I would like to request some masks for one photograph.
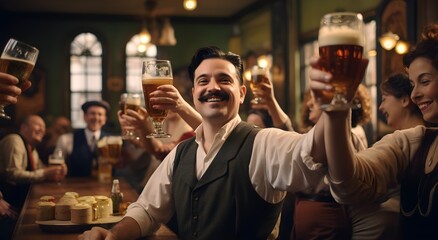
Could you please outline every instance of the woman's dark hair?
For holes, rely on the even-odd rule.
[[[259,116],[262,120],[266,128],[269,128],[274,127],[272,118],[271,117],[268,111],[263,109],[250,109],[248,112],[248,117],[251,114],[255,114]]]
[[[188,68],[189,77],[193,82],[194,78],[194,73],[197,68],[201,63],[205,59],[217,58],[225,60],[229,62],[235,66],[237,74],[241,84],[243,83],[243,64],[240,56],[231,52],[225,53],[220,48],[213,46],[208,47],[199,48],[192,58],[191,62]]]
[[[424,28],[419,41],[414,48],[409,51],[403,58],[403,65],[408,69],[412,62],[419,57],[424,57],[430,59],[434,68],[438,70],[438,23],[431,23]]]
[[[399,99],[403,97],[410,97],[413,87],[409,80],[409,78],[406,74],[402,73],[398,73],[393,75],[392,75],[387,79],[381,83],[380,87],[381,91],[393,96]]]
[[[389,77],[389,78],[381,83],[380,88],[382,92],[387,93],[399,99],[406,97],[408,98],[410,102],[409,107],[411,111],[411,113],[415,115],[422,116],[421,110],[410,100],[410,96],[412,92],[413,88],[412,84],[410,82],[409,78],[406,74],[402,73],[398,73]]]

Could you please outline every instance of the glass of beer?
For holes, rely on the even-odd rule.
[[[141,102],[141,95],[136,93],[128,93],[125,102],[123,111],[123,114],[127,114],[127,110],[130,109],[137,112],[140,110]],[[124,132],[122,136],[122,138],[127,140],[130,139],[139,139],[139,137],[134,134],[136,133],[132,130],[125,129]]]
[[[152,119],[154,130],[151,134],[146,137],[151,138],[169,138],[170,134],[166,133],[163,129],[163,122],[167,115],[168,110],[162,109],[157,109],[153,108],[153,104],[150,102],[149,95],[156,90],[158,86],[169,84],[173,85],[173,76],[170,61],[166,60],[147,60],[143,62],[142,73],[142,86],[144,94],[145,104],[146,109],[149,115]]]
[[[27,44],[14,39],[9,39],[9,40],[4,49],[0,58],[0,71],[5,73],[10,74],[18,78],[19,82],[18,87],[22,88],[23,84],[28,81],[35,64],[38,56],[39,50],[34,47]],[[0,118],[10,119],[10,117],[6,114],[4,109],[7,103],[0,103]]]
[[[128,97],[128,93],[123,93],[120,95],[119,106],[119,110],[123,113],[121,114],[125,114],[125,107],[126,101]]]
[[[354,76],[362,60],[365,38],[363,30],[363,18],[361,14],[348,12],[340,12],[338,13],[331,13],[324,15],[321,20],[318,38],[319,48],[319,53],[321,60],[321,69],[332,74],[332,82],[334,89],[334,95],[330,104],[322,104],[321,108],[327,111],[343,110],[351,107],[345,96],[346,91],[354,78]]]
[[[61,149],[59,148],[55,148],[54,152],[50,155],[49,154],[48,162],[49,166],[64,165],[65,163],[65,161],[63,153]],[[61,183],[59,182],[56,184],[61,185]]]
[[[251,103],[255,104],[259,104],[264,100],[259,96],[258,92],[260,91],[260,86],[262,82],[268,81],[268,73],[269,75],[268,68],[267,68],[256,65],[251,68],[251,78],[249,81],[251,90],[254,96],[254,97],[251,101]]]

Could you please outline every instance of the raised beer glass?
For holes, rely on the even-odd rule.
[[[261,83],[265,82],[263,81],[268,81],[268,73],[269,75],[268,68],[267,68],[256,65],[251,68],[251,78],[249,81],[251,90],[254,96],[254,97],[251,101],[251,103],[256,104],[260,104],[263,100],[259,95],[258,93],[260,88]]]
[[[140,94],[134,93],[128,93],[126,98],[123,110],[122,109],[123,114],[127,114],[127,110],[130,109],[137,112],[140,110],[141,101],[141,97]],[[125,140],[132,139],[137,139],[138,141],[139,137],[135,134],[136,133],[132,130],[125,129],[123,134],[122,137],[122,139],[127,139]]]
[[[150,93],[155,91],[159,86],[167,84],[173,84],[173,76],[170,61],[166,60],[147,60],[143,62],[142,73],[142,86],[144,94],[145,104],[146,109],[149,115],[152,119],[154,131],[146,137],[151,138],[169,138],[170,134],[166,133],[163,129],[163,122],[167,115],[168,110],[162,109],[156,109],[152,107],[153,105],[150,101],[149,97]]]
[[[319,47],[319,53],[321,60],[321,70],[332,73],[332,84],[334,88],[334,95],[330,104],[322,104],[321,109],[328,111],[344,110],[352,107],[345,97],[346,90],[352,82],[352,80],[361,62],[365,40],[363,29],[363,18],[361,14],[348,12],[341,12],[339,13],[331,13],[324,15],[321,20],[318,39]]]
[[[10,74],[18,78],[19,82],[18,87],[22,88],[23,84],[28,81],[35,64],[38,56],[39,50],[34,47],[27,44],[14,39],[9,39],[4,49],[0,58],[0,71],[5,73]],[[0,102],[0,118],[10,119],[10,117],[6,114],[4,109],[7,104]]]

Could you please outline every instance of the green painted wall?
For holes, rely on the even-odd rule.
[[[244,55],[249,51],[264,50],[268,50],[272,48],[271,44],[271,12],[269,7],[265,7],[242,18],[239,22],[240,33],[241,41],[241,54]]]
[[[0,21],[6,24],[0,32],[0,45],[4,45],[11,36],[39,47],[40,53],[36,66],[45,70],[46,78],[46,104],[43,116],[69,115],[70,97],[67,93],[69,88],[69,55],[70,43],[78,33],[86,31],[94,32],[102,43],[104,52],[103,73],[104,78],[103,89],[103,98],[113,106],[117,105],[120,92],[111,92],[107,90],[105,80],[114,77],[125,79],[125,46],[131,37],[140,31],[140,21],[133,19],[122,19],[118,18],[77,16],[47,15],[29,16],[25,15],[3,14],[0,10]],[[172,21],[178,43],[171,47],[159,47],[158,51],[159,57],[170,59],[174,69],[182,69],[187,67],[195,50],[202,46],[215,45],[227,50],[229,37],[232,32],[232,25],[228,23],[201,21],[193,21],[189,22],[185,21],[181,23]],[[110,127],[118,128],[115,106],[110,114]]]

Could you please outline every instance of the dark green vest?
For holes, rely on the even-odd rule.
[[[277,221],[281,208],[282,203],[272,204],[265,201],[257,194],[252,185],[249,176],[249,167],[254,139],[259,129],[242,121],[232,132],[199,182],[196,177],[196,151],[198,146],[192,138],[180,144],[177,149],[173,177],[173,192],[175,204],[176,217],[178,225],[178,232],[181,239],[229,240],[236,239],[266,239]]]

